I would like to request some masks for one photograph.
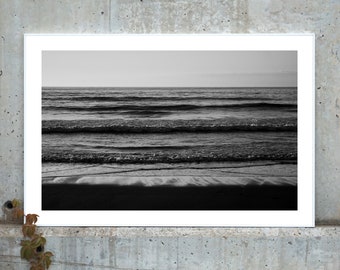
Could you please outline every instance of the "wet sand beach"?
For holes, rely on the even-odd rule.
[[[43,167],[43,210],[143,210],[203,210],[207,209],[222,210],[295,210],[297,206],[297,192],[296,165],[290,161],[275,162],[271,161],[255,162],[202,163],[180,164],[163,164],[137,165],[100,164],[89,166],[83,164],[65,165],[49,163]]]
[[[176,187],[170,186],[157,186],[153,187],[133,186],[99,185],[59,184],[46,184],[42,186],[43,196],[42,210],[47,210],[213,210],[297,210],[297,186],[254,185],[240,186],[230,186],[226,185],[205,187],[199,186]]]

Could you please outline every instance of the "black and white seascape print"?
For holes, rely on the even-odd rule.
[[[42,115],[42,210],[297,210],[297,53],[293,51],[44,51],[42,57],[43,62]]]

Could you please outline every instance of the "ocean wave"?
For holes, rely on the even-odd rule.
[[[94,133],[157,133],[180,132],[215,132],[248,131],[297,131],[297,118],[267,119],[245,119],[229,118],[231,119],[211,120],[127,120],[48,120],[42,121],[42,133],[83,133],[87,132]]]
[[[138,152],[132,150],[128,152],[117,152],[107,153],[88,151],[75,151],[52,149],[44,148],[42,155],[42,162],[49,162],[88,163],[92,164],[101,163],[136,164],[174,163],[216,162],[229,161],[238,161],[279,160],[297,160],[297,155],[296,144],[278,143],[250,143],[248,144],[240,144],[225,146],[202,147],[199,151],[197,148],[177,150],[171,149],[162,150],[158,149],[147,149],[146,151]]]
[[[116,105],[110,106],[106,105],[78,106],[63,105],[57,106],[52,106],[44,105],[42,110],[52,110],[56,111],[61,110],[75,111],[79,111],[104,112],[127,111],[148,111],[161,110],[168,111],[172,110],[179,111],[185,111],[203,109],[238,109],[257,108],[262,110],[267,109],[272,109],[270,110],[278,109],[280,110],[285,108],[290,109],[297,109],[297,105],[293,104],[277,103],[258,102],[254,103],[229,104],[215,105],[198,105],[186,104],[164,105],[148,105],[150,106],[142,105]]]
[[[169,145],[161,146],[157,145],[141,146],[115,146],[99,145],[93,146],[92,144],[91,148],[95,150],[108,150],[127,151],[137,151],[135,152],[144,151],[151,151],[149,150],[158,151],[178,150],[181,150],[197,148],[201,148],[204,146],[202,145],[197,145],[193,146],[189,145]]]
[[[161,96],[157,97],[153,96],[120,96],[116,97],[110,96],[73,96],[71,95],[67,96],[53,95],[55,96],[49,95],[50,96],[43,95],[43,100],[51,100],[76,101],[97,101],[114,102],[129,101],[133,102],[142,101],[163,101],[161,102],[170,101],[184,101],[191,100],[189,101],[212,100],[210,101],[219,100],[245,101],[250,100],[248,101],[259,100],[257,101],[266,100],[276,100],[272,98],[262,97],[216,97],[196,96],[180,97],[176,97],[166,96],[168,97]]]

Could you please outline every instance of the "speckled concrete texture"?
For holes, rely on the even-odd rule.
[[[309,269],[337,269],[340,264],[340,231],[339,227],[324,227],[307,230],[293,228],[283,229],[250,229],[244,228],[240,229],[208,228],[201,229],[195,228],[126,228],[122,229],[108,228],[38,228],[47,237],[48,249],[55,253],[51,269],[114,269],[135,270],[139,269],[148,270],[155,269],[160,270],[233,269]],[[27,265],[22,262],[18,256],[19,252],[20,228],[16,226],[4,226],[6,234],[0,233],[2,241],[0,247],[0,269],[27,269]]]
[[[338,0],[297,1],[293,0],[212,0],[206,1],[168,0],[164,1],[144,0],[77,0],[71,1],[25,0],[0,0],[0,205],[12,198],[23,199],[23,161],[24,89],[23,33],[231,33],[316,33],[316,132],[316,224],[340,224],[340,88],[340,33],[339,28],[340,4]],[[48,246],[55,254],[53,269],[264,269],[340,269],[340,236],[338,227],[320,227],[315,229],[176,229],[90,228],[44,228],[44,233],[48,235]],[[20,231],[18,227],[0,225],[0,269],[29,269],[18,257]]]

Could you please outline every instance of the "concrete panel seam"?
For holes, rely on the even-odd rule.
[[[4,54],[5,48],[4,50],[5,44],[5,38],[2,34],[1,37],[1,44],[0,49],[1,47],[0,62],[0,89],[1,87],[1,78],[4,73]]]

